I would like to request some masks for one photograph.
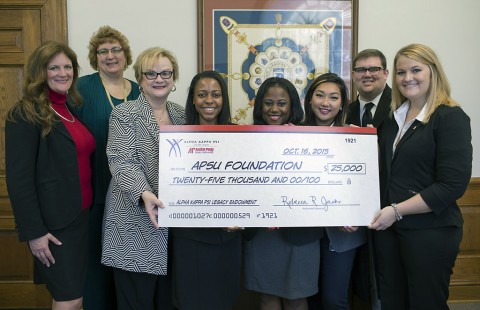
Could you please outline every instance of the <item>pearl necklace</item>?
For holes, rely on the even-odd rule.
[[[53,107],[54,106],[50,106],[53,111],[61,118],[66,121],[72,123],[76,120],[75,119],[71,112],[69,110],[67,106],[65,104],[66,109],[70,115],[72,119],[68,119],[57,112]]]

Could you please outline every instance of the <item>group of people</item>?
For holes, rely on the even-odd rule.
[[[435,53],[426,45],[412,44],[400,49],[394,59],[392,89],[387,84],[388,71],[385,56],[378,50],[370,49],[359,52],[352,63],[353,82],[358,92],[357,100],[349,104],[347,88],[342,78],[334,73],[325,73],[314,79],[306,93],[303,106],[296,88],[288,79],[276,77],[267,78],[257,91],[253,111],[254,125],[373,126],[378,130],[381,208],[368,227],[218,228],[168,228],[157,222],[157,213],[166,206],[158,198],[158,132],[161,125],[231,125],[230,102],[226,80],[216,71],[201,71],[192,79],[184,107],[168,100],[179,77],[179,64],[173,53],[159,46],[140,52],[133,66],[136,82],[123,78],[124,71],[132,62],[132,53],[127,38],[113,27],[103,26],[90,38],[88,58],[96,73],[80,77],[76,54],[66,45],[51,41],[41,44],[31,55],[26,66],[22,98],[8,113],[5,127],[7,184],[20,240],[27,242],[34,257],[36,283],[45,283],[53,298],[53,309],[99,309],[232,309],[239,295],[242,278],[246,289],[260,293],[260,309],[349,309],[349,290],[352,286],[362,298],[372,303],[379,297],[382,309],[447,309],[448,286],[462,236],[462,216],[455,201],[463,195],[470,179],[472,160],[470,119],[451,97],[447,78]],[[378,285],[374,295],[370,291],[371,281]],[[352,274],[357,275],[358,283],[351,283]]]

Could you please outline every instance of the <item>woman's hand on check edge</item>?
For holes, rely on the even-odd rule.
[[[157,221],[158,212],[158,208],[164,208],[164,206],[163,202],[156,197],[152,192],[148,191],[144,191],[141,196],[142,199],[144,203],[145,209],[152,223],[157,229],[160,228]]]
[[[349,233],[357,231],[359,227],[357,226],[341,226],[343,227],[338,227],[340,231],[345,232],[349,232]]]
[[[267,227],[266,230],[268,231],[272,231],[280,229],[280,227]]]
[[[352,127],[361,128],[360,126],[352,124],[349,124],[348,127]],[[371,124],[367,124],[366,128],[367,127],[369,128],[373,128],[375,127]]]
[[[234,226],[233,227],[229,227],[223,228],[224,231],[229,232],[233,232],[241,230],[242,230],[246,229],[244,227]]]

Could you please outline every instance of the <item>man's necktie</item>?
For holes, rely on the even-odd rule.
[[[373,119],[371,111],[371,108],[375,105],[371,102],[370,102],[365,105],[365,109],[364,113],[362,117],[362,127],[366,127],[368,123],[369,124],[372,124]]]

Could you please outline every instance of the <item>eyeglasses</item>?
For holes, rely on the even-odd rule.
[[[365,73],[368,71],[373,74],[374,73],[376,73],[382,70],[385,70],[381,67],[371,67],[367,68],[363,67],[358,67],[353,69],[353,71],[356,73],[364,74]]]
[[[121,53],[123,50],[123,48],[119,47],[113,47],[112,49],[108,49],[104,48],[104,49],[97,50],[97,54],[102,56],[110,54],[108,53],[110,52],[115,55]]]
[[[154,80],[159,76],[163,79],[170,79],[172,76],[174,72],[175,71],[170,71],[166,70],[168,71],[163,71],[158,73],[154,71],[144,72],[143,73],[148,80]]]

